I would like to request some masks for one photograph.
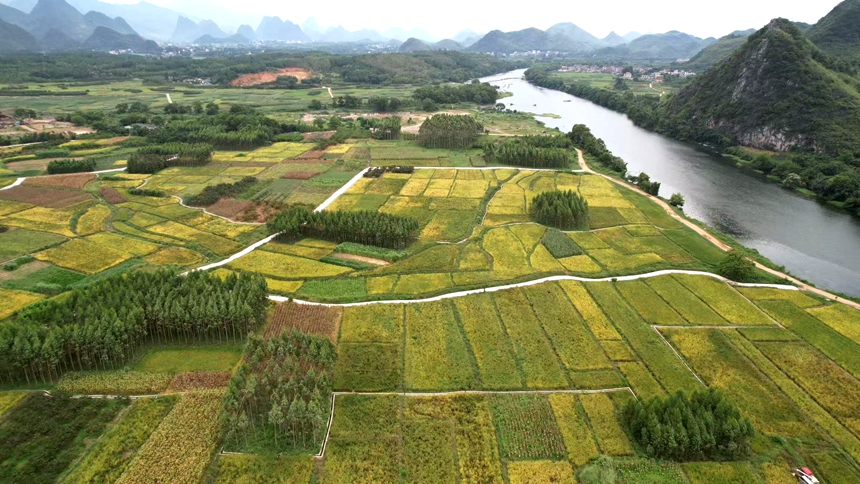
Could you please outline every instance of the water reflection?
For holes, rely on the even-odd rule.
[[[851,216],[795,195],[775,184],[769,183],[756,174],[737,169],[729,162],[694,145],[679,142],[638,128],[623,115],[561,92],[534,87],[520,79],[524,70],[519,70],[482,79],[514,94],[501,100],[515,109],[539,113],[553,113],[561,118],[539,117],[547,126],[569,131],[574,124],[587,124],[594,134],[605,141],[608,148],[627,162],[631,173],[646,172],[655,180],[662,182],[661,195],[666,197],[675,192],[681,192],[686,200],[685,210],[690,215],[736,238],[747,246],[758,250],[776,263],[784,265],[795,275],[823,287],[860,297],[860,222]]]

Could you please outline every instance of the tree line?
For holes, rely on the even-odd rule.
[[[426,119],[422,124],[419,130],[418,143],[423,146],[433,148],[461,149],[471,147],[479,135],[483,133],[485,127],[469,115],[454,115],[442,113],[434,115]]]
[[[226,444],[229,449],[253,448],[253,443],[282,451],[316,450],[325,436],[331,405],[332,391],[329,377],[336,359],[336,349],[329,340],[307,335],[294,331],[269,340],[254,334],[250,334],[244,350],[243,364],[232,378],[222,404],[222,418]]]
[[[412,97],[419,102],[429,100],[439,104],[451,104],[465,102],[473,102],[477,104],[495,104],[498,98],[498,91],[496,87],[486,83],[473,82],[473,83],[457,85],[444,85],[420,87],[415,90]]]
[[[415,219],[383,213],[367,211],[325,211],[315,212],[304,206],[296,206],[283,211],[267,224],[269,234],[282,234],[278,237],[283,240],[293,240],[303,237],[317,238],[337,242],[350,242],[394,249],[403,249],[413,242],[417,236],[420,225]]]
[[[48,174],[63,174],[95,171],[96,163],[94,159],[83,159],[79,160],[71,159],[66,159],[64,160],[54,160],[48,163],[46,170]]]
[[[571,142],[562,136],[525,136],[505,139],[499,143],[491,143],[486,145],[484,151],[485,158],[489,161],[493,161],[503,164],[533,168],[570,168],[571,153],[567,148]]]
[[[623,177],[627,172],[627,164],[619,157],[613,155],[607,148],[603,140],[594,136],[586,125],[582,124],[578,124],[573,126],[571,131],[568,135],[569,139],[584,152],[593,156],[596,162],[608,169],[617,173]]]
[[[252,186],[257,182],[257,178],[252,176],[245,176],[240,181],[233,183],[222,183],[215,185],[206,186],[201,192],[184,200],[187,205],[199,207],[203,207],[211,205],[217,202],[223,197],[233,197],[241,193]]]
[[[231,275],[224,279],[202,272],[194,272],[179,278],[172,270],[138,271],[108,278],[85,287],[74,289],[62,298],[40,301],[22,310],[14,320],[0,325],[0,373],[4,382],[30,382],[54,380],[67,371],[102,370],[121,366],[130,360],[143,343],[191,342],[205,340],[233,340],[241,338],[264,321],[268,302],[265,278],[256,274]]]
[[[170,166],[197,166],[205,164],[211,160],[213,150],[212,145],[201,143],[167,142],[169,143],[148,145],[139,148],[129,158],[127,162],[127,169],[128,173],[151,174]]]

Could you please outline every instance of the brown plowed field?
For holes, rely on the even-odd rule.
[[[92,198],[91,194],[79,191],[50,188],[27,185],[20,185],[4,191],[0,191],[0,199],[32,204],[48,208],[64,208]]]
[[[283,332],[295,329],[304,333],[328,338],[335,344],[343,309],[336,307],[314,306],[287,302],[277,304],[275,310],[265,331],[265,337],[279,337]]]
[[[94,179],[96,175],[89,173],[83,173],[81,174],[59,175],[35,177],[29,178],[23,182],[24,185],[68,188],[79,189],[83,189],[86,184]]]
[[[284,68],[274,71],[270,71],[244,75],[237,78],[230,82],[231,86],[247,87],[266,83],[273,82],[280,76],[295,76],[299,81],[311,77],[311,72],[305,69],[299,68]]]
[[[227,198],[223,198],[214,204],[208,207],[209,212],[234,220],[238,220],[238,217],[252,206],[253,202],[245,200],[240,200]]]
[[[127,198],[115,189],[116,188],[109,187],[101,187],[99,191],[100,196],[110,203],[115,205],[121,203],[128,202]]]

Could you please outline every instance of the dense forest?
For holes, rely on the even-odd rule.
[[[564,230],[582,230],[588,228],[589,218],[588,203],[580,193],[569,190],[564,191],[558,190],[539,193],[533,198],[530,209],[532,218],[538,223]]]
[[[106,279],[72,291],[62,298],[46,300],[29,306],[20,312],[17,318],[0,326],[0,379],[7,382],[24,381],[29,382],[53,380],[66,371],[116,368],[131,359],[141,344],[148,342],[188,342],[206,340],[232,340],[243,337],[264,320],[267,303],[267,288],[264,277],[254,274],[236,276],[232,274],[223,280],[207,273],[195,272],[179,278],[173,271],[162,270],[151,272],[139,271]]]
[[[366,211],[351,212],[347,211],[327,211],[315,212],[303,206],[294,206],[284,211],[266,224],[270,234],[278,234],[282,240],[294,240],[301,237],[310,237],[339,242],[352,242],[361,244],[394,249],[406,248],[417,236],[420,226],[416,220],[385,213]]]
[[[453,115],[444,113],[434,115],[423,122],[419,130],[418,143],[426,147],[435,148],[458,149],[470,147],[484,130],[484,126],[477,122],[474,117],[467,115]]]
[[[565,169],[569,168],[572,159],[571,142],[569,138],[563,135],[555,136],[528,136],[508,138],[498,143],[488,143],[484,150],[485,159],[497,162],[497,163],[532,168],[558,168]]]
[[[163,58],[131,55],[112,55],[104,53],[68,52],[60,54],[18,54],[0,55],[0,82],[7,83],[73,81],[110,81],[140,78],[146,82],[158,84],[192,78],[207,78],[218,84],[224,84],[244,74],[294,67],[307,69],[322,77],[327,86],[334,77],[348,83],[369,84],[419,84],[445,82],[461,82],[526,66],[523,61],[509,61],[486,55],[446,51],[433,51],[399,54],[335,55],[323,52],[306,52],[276,52],[253,55],[202,58],[176,57]]]
[[[271,339],[266,339],[253,334],[249,336],[245,349],[243,363],[232,378],[222,404],[222,417],[227,449],[271,453],[304,450],[316,452],[325,435],[331,404],[332,392],[329,374],[332,370],[337,356],[335,347],[330,341],[293,331]]]

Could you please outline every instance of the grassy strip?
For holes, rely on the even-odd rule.
[[[382,260],[390,262],[395,262],[406,258],[409,254],[405,251],[401,251],[349,242],[343,242],[336,247],[333,252],[350,254]]]

